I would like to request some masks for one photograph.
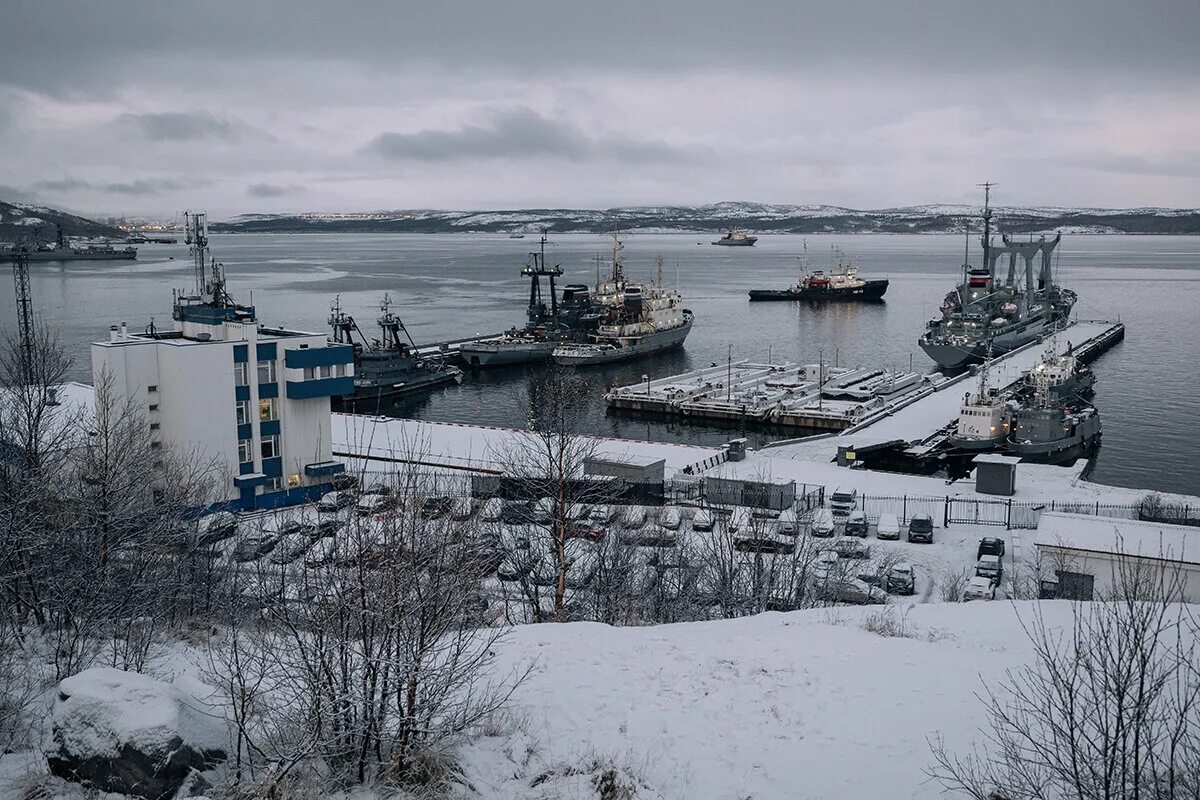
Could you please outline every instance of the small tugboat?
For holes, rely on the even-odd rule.
[[[838,251],[835,265],[828,275],[824,270],[809,271],[806,248],[806,254],[800,257],[801,277],[793,286],[780,290],[749,290],[750,301],[785,300],[801,300],[824,301],[831,300],[876,301],[882,298],[890,282],[885,279],[866,280],[858,277],[857,269],[844,262],[842,253]]]
[[[1003,446],[1008,437],[1010,428],[1008,403],[997,388],[988,386],[987,379],[990,358],[980,367],[980,381],[978,389],[974,394],[969,393],[964,396],[955,432],[949,437],[949,445],[963,451],[986,451]]]
[[[1035,396],[1038,385],[1044,383],[1048,394],[1053,401],[1068,404],[1075,404],[1086,400],[1094,394],[1095,375],[1091,368],[1079,362],[1069,349],[1065,354],[1059,355],[1052,339],[1040,362],[1027,374],[1024,383],[1017,391],[1019,395],[1026,397]]]
[[[334,410],[362,411],[367,410],[378,412],[381,403],[403,396],[461,382],[463,374],[461,370],[437,357],[422,357],[416,351],[415,344],[399,317],[392,312],[390,295],[385,294],[380,306],[381,316],[376,320],[383,337],[369,343],[353,318],[342,310],[339,296],[332,305],[329,321],[334,333],[334,343],[353,344],[355,368],[354,395],[331,398]],[[357,330],[361,341],[352,341],[352,335]],[[407,343],[401,340],[400,331],[404,331]]]
[[[711,242],[712,245],[725,246],[752,246],[757,242],[758,238],[736,228],[715,241]]]
[[[1069,464],[1094,450],[1100,439],[1102,430],[1098,411],[1090,405],[1065,403],[1050,389],[1057,377],[1046,370],[1039,372],[1036,368],[1029,373],[1033,386],[1033,398],[1014,408],[1011,433],[1006,445],[1007,452],[1024,460],[1055,464]]]
[[[601,309],[601,319],[595,332],[588,335],[586,342],[566,343],[554,349],[552,354],[555,364],[567,366],[589,366],[628,360],[682,345],[689,333],[693,322],[692,311],[682,308],[680,293],[665,286],[662,277],[662,258],[658,260],[657,279],[648,285],[627,282],[624,276],[619,236],[614,233],[612,275],[610,280],[597,286],[595,300]]]

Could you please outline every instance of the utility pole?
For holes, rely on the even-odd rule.
[[[727,365],[727,379],[726,383],[727,393],[727,402],[729,402],[731,398],[731,375],[732,353],[732,345],[728,344]]]
[[[21,245],[15,254],[13,267],[15,287],[21,370],[21,379],[27,385],[32,384],[33,372],[33,326],[31,296],[28,268],[29,258],[27,246]]]

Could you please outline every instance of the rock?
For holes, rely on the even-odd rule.
[[[142,674],[107,668],[93,668],[61,681],[52,713],[52,745],[46,756],[52,774],[106,791],[156,800],[173,797],[186,781],[194,794],[201,794],[205,785],[196,773],[209,769],[225,759],[229,740],[228,731],[219,717],[196,698],[213,692],[201,684],[189,687],[163,682]]]

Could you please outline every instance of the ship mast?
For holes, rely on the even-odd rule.
[[[983,265],[990,272],[992,267],[990,259],[990,223],[991,219],[990,198],[990,189],[997,184],[989,182],[985,182],[978,185],[985,189],[985,204],[983,214],[983,220],[984,226],[981,240],[984,260]]]

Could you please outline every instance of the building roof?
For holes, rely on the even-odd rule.
[[[1015,456],[1009,456],[1001,454],[984,454],[976,456],[972,462],[978,464],[980,463],[1003,464],[1014,465],[1019,463],[1021,459]]]
[[[1041,514],[1034,542],[1036,546],[1076,550],[1104,554],[1176,561],[1188,564],[1200,565],[1200,528],[1152,522],[1056,512],[1045,512]]]

